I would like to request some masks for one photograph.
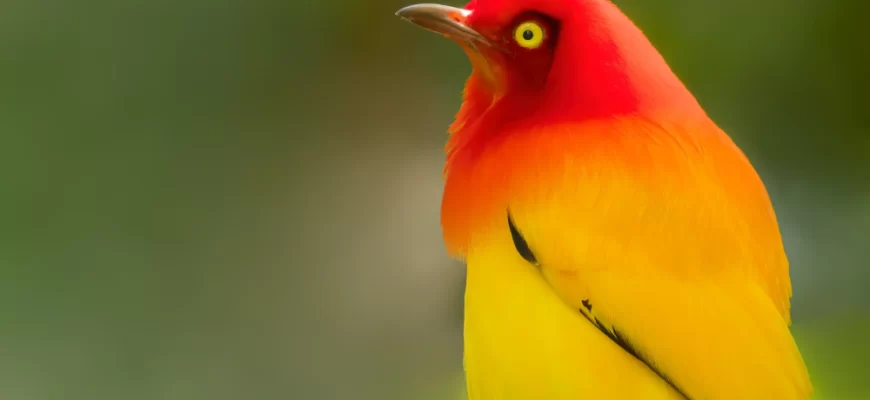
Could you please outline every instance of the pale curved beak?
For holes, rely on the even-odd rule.
[[[395,14],[399,17],[433,32],[437,33],[454,40],[466,42],[473,44],[483,44],[489,46],[493,46],[490,42],[478,32],[468,26],[465,22],[472,12],[468,10],[442,5],[434,4],[418,4],[401,9]]]

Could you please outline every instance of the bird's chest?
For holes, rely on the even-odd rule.
[[[523,399],[637,398],[654,399],[676,398],[658,378],[616,346],[577,313],[560,300],[533,266],[514,253],[510,241],[494,238],[491,245],[469,254],[465,312],[465,366],[470,400]]]

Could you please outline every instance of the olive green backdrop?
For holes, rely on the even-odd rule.
[[[400,1],[186,0],[2,0],[0,10],[0,398],[5,400],[84,399],[459,399],[462,391],[461,340],[463,265],[445,257],[438,219],[445,129],[458,106],[469,63],[454,44],[398,20],[392,13],[406,4]],[[870,357],[870,264],[870,111],[868,3],[860,1],[767,0],[621,0],[617,3],[641,26],[709,112],[748,154],[770,188],[792,264],[794,328],[822,399],[870,399],[866,367]]]

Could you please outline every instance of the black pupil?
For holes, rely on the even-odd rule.
[[[523,33],[523,38],[528,41],[532,40],[534,37],[534,33],[530,30],[525,30]]]

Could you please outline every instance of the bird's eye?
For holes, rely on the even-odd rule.
[[[545,31],[537,22],[526,22],[517,26],[514,36],[516,43],[525,49],[536,49],[541,46],[545,39]]]

